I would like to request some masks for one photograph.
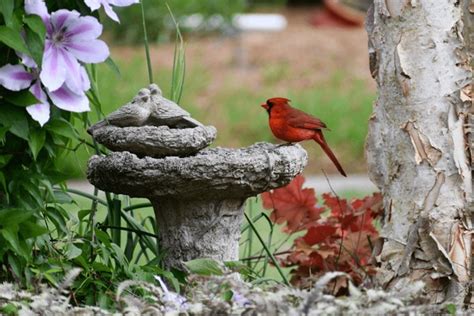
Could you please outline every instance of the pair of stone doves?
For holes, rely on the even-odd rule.
[[[189,113],[181,108],[174,102],[163,97],[160,88],[155,84],[150,84],[148,88],[144,88],[139,91],[138,95],[133,98],[133,100],[110,114],[104,119],[91,126],[88,131],[92,136],[97,129],[110,125],[121,127],[137,126],[136,127],[149,125],[154,126],[167,126],[171,128],[191,128],[203,125],[191,117]]]

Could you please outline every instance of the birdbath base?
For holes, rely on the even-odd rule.
[[[221,261],[237,261],[239,256],[239,249],[240,227],[244,211],[245,199],[205,200],[185,200],[169,198],[161,198],[152,200],[158,227],[161,248],[165,251],[164,264],[166,268],[177,268],[182,267],[182,262],[197,258],[211,258]]]

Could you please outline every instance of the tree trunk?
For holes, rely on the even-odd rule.
[[[384,243],[380,253],[376,257],[380,264],[379,281],[387,288],[403,288],[406,284],[418,280],[424,280],[426,292],[434,303],[450,300],[459,304],[467,303],[470,298],[472,220],[471,222],[472,190],[470,138],[472,109],[471,92],[470,35],[468,31],[472,26],[472,1],[438,0],[374,0],[374,5],[369,11],[367,21],[371,72],[378,85],[378,96],[370,122],[366,150],[371,179],[383,193],[385,212],[382,234]]]

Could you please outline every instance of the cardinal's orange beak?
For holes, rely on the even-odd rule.
[[[266,103],[262,103],[261,106],[262,107],[266,109],[267,111],[269,108],[269,107]]]

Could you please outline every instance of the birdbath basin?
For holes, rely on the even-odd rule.
[[[278,146],[267,143],[258,143],[248,147],[235,149],[223,148],[207,148],[185,157],[182,150],[180,156],[152,157],[146,155],[145,147],[140,147],[138,154],[127,151],[114,151],[105,156],[94,156],[89,160],[88,178],[91,183],[102,190],[137,197],[148,198],[153,206],[157,222],[161,248],[165,250],[164,265],[169,268],[182,268],[182,261],[205,257],[223,261],[238,261],[239,238],[245,202],[247,198],[268,190],[286,185],[303,170],[307,162],[307,153],[299,144]],[[121,135],[120,139],[135,139],[136,134],[145,135],[149,132],[149,126],[121,127],[108,125],[95,130],[94,134],[103,135],[100,129],[107,128],[115,135]],[[167,128],[165,134],[176,133],[181,137],[169,136],[178,141],[186,134],[195,135],[197,129],[206,134],[200,125],[193,128]]]

